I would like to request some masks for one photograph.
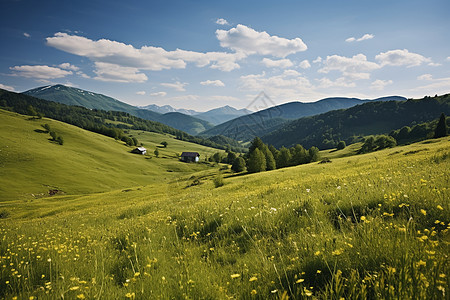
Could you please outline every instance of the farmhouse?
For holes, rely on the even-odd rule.
[[[146,148],[142,147],[138,147],[136,148],[131,151],[132,153],[145,155],[147,151]]]
[[[200,154],[196,152],[182,152],[181,157],[180,155],[180,160],[186,162],[198,162]]]

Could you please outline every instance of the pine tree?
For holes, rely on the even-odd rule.
[[[446,117],[444,113],[442,113],[439,120],[434,133],[434,137],[437,138],[443,137],[447,136],[448,132],[448,128],[446,122]]]
[[[242,157],[236,157],[234,161],[231,168],[233,171],[238,173],[239,172],[245,171],[246,168],[245,161]]]
[[[266,160],[264,155],[257,147],[250,155],[250,156],[247,163],[247,168],[249,173],[261,172],[266,170]]]
[[[281,168],[289,166],[291,159],[291,154],[289,150],[287,148],[283,147],[282,147],[279,152],[279,154],[277,157],[276,164],[278,168]]]

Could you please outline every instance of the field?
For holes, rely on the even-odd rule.
[[[24,199],[29,201],[48,195],[48,190],[57,190],[65,194],[82,194],[108,191],[115,189],[148,184],[177,177],[181,174],[185,174],[210,168],[203,164],[196,165],[179,162],[175,155],[185,151],[198,151],[203,158],[218,150],[177,140],[172,137],[154,133],[141,134],[137,131],[135,135],[148,149],[149,155],[145,156],[129,153],[133,148],[128,147],[122,142],[100,135],[60,122],[46,118],[39,120],[9,112],[0,109],[0,133],[2,137],[0,144],[0,200],[9,200]],[[63,137],[64,142],[62,146],[50,141],[50,136],[41,125],[48,124],[52,130]],[[152,152],[159,146],[160,155],[157,159]],[[165,149],[159,143],[166,140],[169,146]]]
[[[8,156],[2,163],[2,172],[11,165],[1,176],[2,184],[0,218],[0,297],[23,299],[263,299],[311,298],[325,299],[448,299],[450,283],[449,250],[450,203],[449,198],[450,141],[448,137],[385,150],[364,155],[346,156],[353,151],[352,147],[330,153],[321,152],[331,158],[331,163],[315,163],[250,175],[236,174],[224,170],[224,186],[215,188],[213,180],[220,168],[204,164],[196,166],[180,164],[171,155],[183,150],[178,142],[167,138],[168,149],[160,148],[163,158],[146,159],[123,151],[124,144],[96,135],[95,147],[83,146],[93,157],[117,164],[116,169],[124,168],[115,179],[113,167],[101,166],[112,182],[102,191],[89,181],[100,175],[100,171],[85,179],[87,189],[51,197],[30,198],[20,194],[15,182],[23,180],[33,186],[33,173],[26,179],[20,179],[11,172],[18,166],[29,168],[26,172],[51,172],[50,166],[42,166],[42,171],[36,170],[32,159]],[[41,133],[32,132],[41,124],[4,113],[1,117],[27,123],[3,132],[2,153],[7,145],[22,146],[10,136],[21,135],[38,147],[42,136],[46,143],[41,147],[55,146],[52,156],[75,143],[76,129],[54,121],[46,121],[66,138],[63,146],[51,144]],[[150,150],[161,141],[150,134],[133,132]],[[143,165],[156,161],[167,161],[146,170],[148,179],[140,181]],[[100,166],[96,159],[74,169],[90,168],[88,174]],[[9,192],[19,197],[15,199],[3,198]],[[100,147],[110,147],[109,155],[102,151]],[[36,148],[33,155],[43,155]],[[30,188],[25,183],[24,192]]]

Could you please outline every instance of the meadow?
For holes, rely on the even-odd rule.
[[[450,203],[449,199],[450,139],[446,137],[361,155],[349,156],[356,146],[333,152],[322,152],[322,156],[330,156],[332,163],[314,163],[255,174],[235,174],[208,164],[179,165],[175,158],[171,159],[170,145],[177,142],[168,139],[169,147],[161,151],[168,163],[177,165],[181,170],[167,173],[167,165],[147,174],[148,179],[139,182],[131,171],[148,161],[144,158],[124,152],[129,165],[121,174],[121,185],[110,184],[104,192],[91,188],[75,193],[30,199],[18,193],[15,199],[0,199],[0,298],[12,299],[289,299],[448,299],[450,283],[449,250]],[[49,124],[68,138],[63,146],[46,143],[63,149],[71,144],[70,132],[74,130],[55,123]],[[142,133],[137,138],[154,147],[159,142],[149,133]],[[213,180],[221,172],[225,185],[216,188]],[[38,134],[31,131],[40,125],[33,124],[27,131],[31,140]],[[104,144],[114,148],[116,141],[108,139]],[[14,162],[10,157],[2,167]],[[117,164],[126,165],[125,160],[116,160]],[[173,152],[183,150],[178,144]],[[99,142],[106,138],[95,135]],[[19,179],[10,174],[10,181]],[[112,168],[108,174],[115,175]]]

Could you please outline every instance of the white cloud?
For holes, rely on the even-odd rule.
[[[291,60],[287,59],[272,60],[268,58],[263,58],[262,62],[266,67],[275,68],[287,68],[293,66],[293,64]]]
[[[322,62],[322,58],[319,56],[314,60],[311,62],[316,63],[321,63]]]
[[[450,90],[450,77],[445,78],[429,79],[430,83],[426,85],[417,87],[411,90],[416,91],[423,93],[424,95],[445,94]]]
[[[139,73],[139,69],[130,67],[124,67],[114,64],[107,63],[101,62],[95,62],[96,69],[94,72],[97,76],[93,78],[100,81],[113,82],[122,82],[126,83],[133,82],[141,83],[147,81],[147,77],[144,73]]]
[[[349,42],[353,42],[357,39],[353,37],[349,37],[351,38],[348,38],[344,41]]]
[[[138,95],[144,95],[147,93],[144,91],[139,91],[135,93]]]
[[[58,66],[58,67],[64,69],[74,71],[78,71],[79,69],[79,68],[75,66],[70,64],[71,63],[63,63],[59,65]]]
[[[30,38],[31,36],[29,33],[25,32],[23,34],[26,38]]]
[[[265,72],[258,74],[252,74],[240,77],[240,88],[243,90],[257,92],[264,91],[278,101],[281,100],[292,100],[298,98],[299,96],[308,97],[314,93],[313,87],[307,78],[301,76],[301,74],[294,70],[285,70],[282,74],[273,76],[266,76]]]
[[[440,66],[443,64],[431,62],[427,64],[429,65],[427,66],[438,67],[436,66]]]
[[[154,92],[156,93],[151,93],[150,96],[155,97],[163,97],[167,95],[167,93],[165,92]]]
[[[369,88],[376,90],[384,90],[385,86],[392,84],[394,82],[391,80],[380,80],[378,79],[371,83],[371,87]]]
[[[328,73],[333,70],[340,71],[346,77],[354,79],[366,79],[370,78],[370,72],[380,68],[378,64],[368,61],[365,55],[361,54],[358,54],[350,58],[336,55],[328,56],[324,62],[324,67],[318,70],[319,73]]]
[[[405,66],[409,67],[418,66],[424,63],[430,63],[431,59],[415,53],[410,52],[406,49],[401,50],[397,49],[398,50],[393,50],[378,54],[375,58],[382,66],[390,65],[393,66]]]
[[[15,75],[28,78],[42,79],[44,80],[60,78],[73,74],[71,71],[62,70],[62,69],[54,67],[50,67],[46,65],[23,65],[21,66],[15,66],[9,68],[14,72],[14,76]]]
[[[208,80],[200,82],[201,85],[210,85],[219,87],[223,87],[226,85],[220,80]]]
[[[90,79],[90,76],[87,75],[81,71],[77,71],[76,74],[83,78],[88,79]]]
[[[374,35],[372,34],[364,34],[363,36],[357,39],[354,37],[347,38],[345,41],[348,42],[354,42],[354,41],[358,42],[374,38]]]
[[[307,69],[311,67],[311,65],[308,60],[304,60],[298,65],[303,69]]]
[[[347,88],[352,87],[356,87],[356,86],[355,82],[351,81],[347,78],[343,77],[338,78],[334,81],[329,79],[329,78],[324,77],[322,78],[317,80],[319,84],[318,85],[319,88],[327,89],[337,87],[345,87]]]
[[[422,80],[429,81],[433,79],[432,76],[432,74],[424,74],[422,75],[417,77],[418,80]]]
[[[220,19],[217,19],[215,23],[221,25],[229,25],[228,21],[222,18],[218,18]]]
[[[0,89],[8,90],[11,91],[15,91],[15,89],[13,87],[6,85],[0,83]]]
[[[282,57],[302,51],[305,51],[307,48],[306,44],[299,38],[292,39],[288,39],[270,35],[266,32],[259,32],[244,25],[239,24],[236,27],[229,30],[216,30],[216,35],[222,47],[229,48],[237,52],[241,52],[247,54],[253,54],[270,55],[278,57]]]
[[[159,85],[166,87],[176,89],[174,90],[179,91],[181,92],[186,91],[184,87],[185,85],[186,87],[187,83],[182,83],[178,81],[174,83],[162,83]]]
[[[126,44],[120,42],[103,39],[95,41],[84,37],[58,32],[52,37],[46,39],[48,45],[66,52],[88,58],[96,62],[102,62],[111,64],[115,64],[119,66],[136,68],[140,70],[160,71],[166,69],[181,69],[185,68],[188,61],[194,63],[199,67],[204,67],[210,64],[210,68],[217,69],[224,71],[230,71],[240,67],[236,62],[246,57],[246,55],[239,53],[213,52],[208,52],[204,53],[177,49],[173,51],[167,51],[161,47],[145,46],[139,48]]]
[[[450,61],[450,56],[446,58],[446,61]]]

